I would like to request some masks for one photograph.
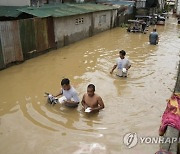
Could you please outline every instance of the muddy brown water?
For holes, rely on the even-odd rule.
[[[175,18],[169,18],[165,26],[156,26],[160,37],[160,43],[156,46],[151,46],[148,42],[148,36],[153,27],[150,26],[148,34],[139,34],[127,33],[124,28],[117,28],[107,31],[65,47],[48,53],[30,60],[26,61],[22,64],[14,66],[0,72],[0,153],[5,154],[30,154],[34,153],[41,154],[53,154],[57,153],[68,154],[92,153],[113,154],[119,153],[126,154],[151,154],[157,151],[159,146],[158,144],[138,144],[129,150],[123,143],[123,136],[127,133],[134,132],[141,136],[158,136],[158,132],[161,116],[166,106],[166,101],[170,96],[173,90],[175,84],[180,47],[180,29]],[[89,83],[94,83],[96,86],[96,92],[103,98],[105,105],[105,109],[98,114],[90,115],[84,114],[81,110],[81,105],[75,109],[69,109],[59,105],[51,106],[47,104],[44,96],[44,92],[58,93],[60,89],[60,81],[63,77],[67,77],[71,80],[71,84],[77,89],[80,97],[86,92],[86,88]],[[109,73],[121,48],[127,51],[127,56],[130,60],[132,64],[128,78],[119,78]]]

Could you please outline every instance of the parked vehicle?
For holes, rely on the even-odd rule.
[[[165,25],[165,17],[163,17],[159,15],[157,17],[157,23],[155,24],[160,25]]]
[[[142,20],[128,20],[129,26],[127,29],[127,32],[135,32],[133,33],[137,32],[141,32],[145,33],[146,25],[146,23]]]
[[[152,16],[152,20],[153,24],[161,25],[165,25],[165,17],[161,16],[157,14],[153,14]]]
[[[147,27],[151,25],[152,23],[152,19],[154,19],[150,16],[147,16],[137,15],[135,16],[136,20],[142,20],[146,22],[146,25]]]
[[[161,16],[165,18],[169,18],[169,14],[166,12],[162,13]]]

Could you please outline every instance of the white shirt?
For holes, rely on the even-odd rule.
[[[122,69],[125,68],[129,67],[131,65],[128,59],[127,58],[121,59],[119,56],[116,60],[117,70],[117,75],[120,76],[127,76],[127,72],[129,71],[126,71],[126,73],[122,72]]]
[[[68,90],[63,90],[65,89],[62,90],[63,96],[64,96],[68,99],[66,100],[70,100],[76,102],[80,102],[80,100],[77,93],[75,89],[71,86],[72,87]]]

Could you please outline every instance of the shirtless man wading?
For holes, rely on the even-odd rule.
[[[95,86],[93,84],[89,84],[87,88],[87,93],[83,95],[82,102],[81,102],[84,109],[84,110],[89,107],[91,108],[91,112],[99,111],[100,110],[104,108],[104,104],[102,98],[96,94],[95,93]]]

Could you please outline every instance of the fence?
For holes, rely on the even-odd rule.
[[[51,18],[32,18],[30,19],[19,20],[11,21],[6,21],[0,22],[0,69],[2,69],[14,62],[20,62],[31,57],[32,54],[38,54],[43,51],[45,51],[56,46],[55,42],[54,31],[53,19]]]

